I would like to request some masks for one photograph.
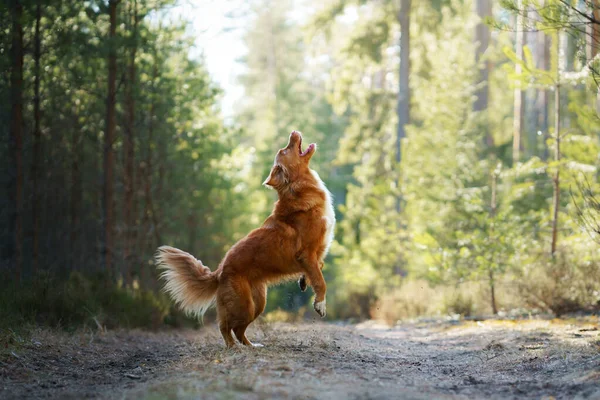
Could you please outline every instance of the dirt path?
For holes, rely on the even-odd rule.
[[[372,323],[342,325],[308,322],[297,324],[259,324],[249,332],[249,337],[266,345],[263,349],[238,348],[230,350],[224,348],[215,326],[209,326],[199,331],[173,331],[153,333],[138,331],[68,335],[45,332],[34,333],[31,340],[16,347],[7,342],[0,363],[0,398],[90,398],[159,399],[163,398],[200,399],[243,398],[247,399],[280,398],[380,399],[387,398],[415,399],[506,398],[600,398],[600,333],[597,319],[588,322],[542,321],[492,321],[455,324],[441,323],[405,324],[391,329]]]

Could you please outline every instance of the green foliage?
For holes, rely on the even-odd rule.
[[[116,36],[108,40],[109,20],[107,2],[54,2],[43,5],[41,22],[41,160],[37,159],[42,196],[34,197],[33,110],[35,63],[29,44],[35,42],[35,3],[25,1],[22,22],[26,49],[24,61],[24,229],[24,285],[3,291],[0,310],[3,326],[39,322],[55,326],[147,326],[188,324],[160,293],[152,256],[157,245],[170,244],[188,250],[214,269],[230,245],[264,221],[276,196],[261,186],[276,153],[294,128],[319,145],[312,163],[334,195],[338,222],[334,241],[324,272],[328,285],[329,315],[335,318],[381,318],[391,322],[425,313],[467,315],[487,310],[494,290],[499,307],[524,305],[558,314],[577,309],[595,310],[598,286],[588,281],[598,273],[597,235],[598,156],[600,152],[596,70],[581,27],[588,23],[573,1],[503,0],[486,22],[496,28],[486,52],[476,61],[478,19],[471,0],[413,0],[410,10],[410,120],[397,162],[399,42],[399,1],[329,0],[322,2],[253,0],[245,20],[244,42],[248,49],[239,83],[245,89],[232,124],[224,124],[218,105],[222,92],[210,78],[202,58],[190,57],[193,42],[184,23],[166,23],[161,16],[173,1],[119,1]],[[102,166],[106,125],[107,59],[111,48],[117,49],[117,73],[115,163],[115,270],[102,271]],[[270,289],[267,311],[280,310],[272,318],[292,318],[297,310],[309,309],[311,293],[301,293],[293,281]],[[125,221],[126,151],[129,107],[134,102],[134,223]],[[524,151],[517,163],[512,158],[514,89],[524,90]],[[558,212],[559,254],[548,257],[553,218],[553,180],[560,173]],[[521,60],[514,50],[513,16],[529,11],[523,27],[531,31]],[[0,54],[11,55],[11,15],[6,7],[0,8]],[[0,214],[2,244],[11,242],[14,233],[9,223],[17,208],[3,197]],[[0,100],[11,104],[10,57],[1,57]],[[482,88],[488,93],[487,109],[474,111],[474,103]],[[0,159],[10,159],[11,141],[1,139]],[[0,175],[2,187],[8,187],[13,175],[7,164]],[[135,48],[135,84],[128,79],[130,55]],[[39,267],[33,267],[34,231],[38,232]],[[126,233],[133,233],[133,254],[126,259]],[[0,263],[8,264],[11,249],[3,244]],[[37,206],[43,211],[36,225],[29,213]],[[560,138],[561,159],[549,156]],[[11,119],[11,107],[0,108],[2,120]],[[498,289],[516,301],[499,300]],[[556,92],[562,106],[553,113]],[[558,130],[547,128],[560,119]],[[0,126],[8,139],[9,126]],[[505,287],[518,287],[518,295]],[[480,82],[482,70],[490,73]]]
[[[4,285],[0,301],[0,326],[4,329],[31,324],[38,324],[71,330],[81,327],[87,327],[92,329],[122,327],[133,328],[137,327],[150,328],[157,328],[162,325],[169,311],[169,300],[163,295],[157,295],[151,291],[124,287],[118,284],[109,284],[105,278],[100,275],[94,278],[88,278],[78,272],[72,272],[67,280],[63,281],[47,273],[41,273],[27,286]]]
[[[306,144],[313,142],[319,143],[317,153],[311,162],[311,167],[317,171],[337,200],[343,199],[347,177],[346,169],[333,164],[338,148],[338,142],[345,124],[345,117],[334,115],[326,97],[326,84],[321,77],[331,66],[331,62],[319,63],[321,48],[306,49],[309,45],[302,36],[302,27],[292,17],[293,1],[281,1],[275,2],[257,1],[252,10],[252,18],[245,36],[248,54],[243,60],[247,71],[239,78],[245,93],[237,118],[238,122],[244,126],[243,136],[237,138],[249,152],[247,159],[248,172],[242,183],[249,206],[245,218],[253,228],[260,224],[271,210],[276,195],[261,186],[273,162],[274,155],[278,149],[284,146],[291,130],[299,130],[304,133]],[[285,310],[294,309],[309,302],[310,293],[300,293],[294,283],[274,287],[269,292],[267,311],[281,307]]]
[[[218,108],[220,89],[211,81],[202,59],[190,57],[193,40],[186,32],[186,24],[166,23],[155,17],[170,7],[173,1],[118,1],[116,36],[108,41],[109,17],[105,2],[64,2],[41,4],[41,36],[40,81],[41,99],[40,134],[41,160],[33,160],[33,137],[27,134],[23,145],[25,196],[22,212],[28,216],[34,207],[45,209],[35,228],[30,218],[25,218],[27,238],[23,245],[25,255],[23,277],[30,280],[35,270],[31,256],[34,252],[33,230],[38,233],[41,264],[37,268],[66,276],[75,266],[92,275],[102,269],[101,239],[104,231],[102,211],[103,181],[102,169],[104,136],[106,127],[107,59],[111,45],[117,49],[116,139],[112,146],[115,156],[114,230],[117,238],[113,252],[116,267],[109,278],[116,280],[122,276],[130,286],[132,277],[140,278],[145,289],[155,288],[153,266],[150,261],[157,246],[167,243],[178,245],[198,254],[209,265],[216,265],[231,242],[247,231],[247,221],[240,217],[245,211],[243,169],[247,156],[240,148],[238,127],[225,126]],[[127,226],[124,202],[126,180],[125,149],[128,127],[130,91],[135,115],[133,128],[133,226]],[[30,129],[34,122],[32,104],[35,73],[33,54],[27,51],[24,61],[25,128]],[[27,1],[24,6],[24,42],[33,43],[36,4]],[[34,198],[33,173],[36,167],[41,172],[38,180],[42,197]],[[10,35],[2,35],[0,46],[3,54],[10,54]],[[4,104],[10,104],[7,79],[0,86]],[[130,57],[133,48],[135,52],[134,82],[129,77]],[[135,238],[127,261],[126,238],[130,233]],[[0,158],[4,159],[9,148],[3,139]],[[12,209],[7,206],[8,212],[0,214],[4,226]],[[4,242],[13,233],[4,230],[0,233]],[[0,10],[6,17],[8,10]]]
[[[524,302],[528,307],[551,312],[558,316],[571,312],[582,311],[597,311],[600,306],[600,294],[598,255],[595,249],[590,248],[589,238],[579,236],[568,239],[567,246],[553,259],[548,257],[546,252],[534,252],[535,256],[524,263],[519,282],[519,290]]]
[[[561,169],[560,239],[569,242],[579,234],[569,211],[572,207],[568,189],[582,173],[593,181],[598,152],[597,117],[585,92],[574,88],[591,75],[565,71],[565,60],[558,57],[569,8],[554,1],[541,11],[541,19],[532,28],[542,29],[551,36],[550,65],[547,70],[539,66],[530,47],[525,47],[523,61],[516,57],[509,34],[499,32],[496,44],[487,49],[486,58],[502,67],[493,70],[488,80],[490,109],[480,113],[473,112],[475,59],[464,55],[474,53],[473,33],[476,22],[470,2],[451,1],[439,7],[424,1],[413,6],[411,37],[411,125],[403,145],[402,162],[398,169],[394,162],[395,88],[380,78],[394,71],[395,58],[384,50],[394,47],[389,31],[399,31],[393,18],[381,24],[388,2],[359,6],[360,16],[346,45],[340,44],[337,68],[332,75],[332,104],[337,112],[349,115],[349,124],[340,143],[337,162],[352,166],[353,173],[345,203],[340,207],[343,217],[338,230],[338,245],[334,247],[336,275],[335,286],[345,289],[335,297],[346,299],[395,287],[394,272],[399,265],[411,275],[442,285],[470,281],[487,281],[488,291],[504,280],[520,279],[526,257],[533,248],[545,249],[551,229],[552,180],[557,168]],[[569,107],[560,110],[563,121],[571,127],[562,132],[562,158],[560,162],[546,161],[534,155],[544,153],[537,147],[552,148],[554,142],[528,144],[531,157],[513,165],[508,149],[511,138],[512,100],[507,82],[513,87],[547,90],[559,85],[569,94]],[[448,299],[448,311],[456,307],[458,313],[469,314],[472,307],[467,295],[457,294]],[[330,24],[328,33],[337,45],[336,36],[347,34],[343,22]],[[493,149],[484,146],[484,132],[490,132],[497,144]],[[363,23],[375,27],[367,39],[360,29]],[[520,13],[516,3],[504,2],[505,9]],[[401,195],[402,214],[396,212],[395,201]],[[385,301],[402,303],[401,297],[385,296]],[[514,64],[521,64],[521,74],[515,75]],[[336,5],[336,16],[344,13]],[[400,178],[401,186],[396,188],[395,182]],[[589,298],[578,305],[589,304]]]

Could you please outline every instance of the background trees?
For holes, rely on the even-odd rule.
[[[214,268],[230,245],[267,216],[276,195],[260,186],[289,130],[298,129],[320,145],[314,166],[334,194],[339,223],[335,243],[325,271],[330,287],[330,303],[334,317],[374,317],[385,304],[385,316],[404,316],[399,310],[415,310],[406,293],[434,287],[443,297],[436,312],[502,312],[519,306],[564,311],[596,307],[598,287],[581,279],[598,276],[598,246],[594,242],[600,121],[598,117],[598,2],[505,0],[497,4],[488,0],[369,1],[337,0],[251,1],[244,16],[244,71],[238,79],[246,94],[235,108],[232,123],[224,123],[218,105],[221,93],[206,71],[203,59],[191,57],[193,39],[186,34],[186,23],[167,22],[166,16],[177,3],[167,0],[114,0],[81,2],[14,0],[0,7],[0,45],[2,117],[1,182],[7,195],[1,198],[1,266],[9,280],[24,285],[39,281],[40,272],[63,282],[76,271],[84,276],[103,275],[100,280],[132,292],[158,290],[151,254],[159,244],[172,244],[190,251]],[[269,309],[299,310],[310,300],[290,284],[270,291]]]
[[[3,109],[3,119],[12,123],[5,131],[2,149],[3,169],[4,184],[11,196],[9,203],[3,200],[2,263],[16,275],[31,279],[36,268],[64,275],[73,270],[89,272],[102,271],[113,279],[126,279],[131,285],[131,275],[138,278],[152,269],[148,262],[159,241],[188,240],[189,215],[179,213],[178,208],[206,216],[198,218],[192,244],[206,242],[207,257],[214,263],[237,232],[237,227],[223,228],[223,221],[238,211],[232,201],[236,194],[237,174],[220,173],[234,167],[222,165],[237,145],[231,139],[237,130],[223,126],[217,104],[219,91],[211,81],[202,63],[186,56],[192,42],[184,35],[184,26],[161,25],[149,16],[159,12],[171,2],[135,0],[110,2],[16,2],[2,9],[3,21],[11,21],[2,40],[4,75],[2,94],[10,109]]]

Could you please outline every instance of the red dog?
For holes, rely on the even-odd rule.
[[[165,289],[184,311],[201,316],[216,301],[220,331],[228,347],[235,345],[231,331],[243,345],[253,345],[245,336],[246,328],[265,310],[267,285],[302,275],[299,282],[301,289],[306,289],[306,277],[315,292],[314,308],[323,318],[326,313],[326,285],[321,270],[332,240],[335,217],[330,194],[316,172],[309,168],[309,161],[316,151],[316,144],[312,144],[302,152],[302,135],[294,130],[290,136],[288,145],[277,153],[274,164],[264,185],[277,190],[278,198],[273,211],[260,228],[254,230],[230,249],[216,270],[212,272],[193,256],[183,251],[167,246],[160,247],[156,256],[159,268],[165,269],[161,276],[166,281]]]

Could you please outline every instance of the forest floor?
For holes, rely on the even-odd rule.
[[[600,398],[600,332],[597,318],[582,320],[548,320],[404,323],[392,328],[372,322],[353,325],[307,321],[296,324],[274,323],[255,323],[249,331],[249,339],[263,343],[266,347],[225,349],[216,326],[211,324],[199,330],[81,332],[72,334],[43,330],[33,331],[27,340],[19,343],[5,337],[0,350],[0,399],[53,398],[160,399],[164,398],[199,399],[244,398],[360,399],[389,398],[411,399],[512,398]]]

